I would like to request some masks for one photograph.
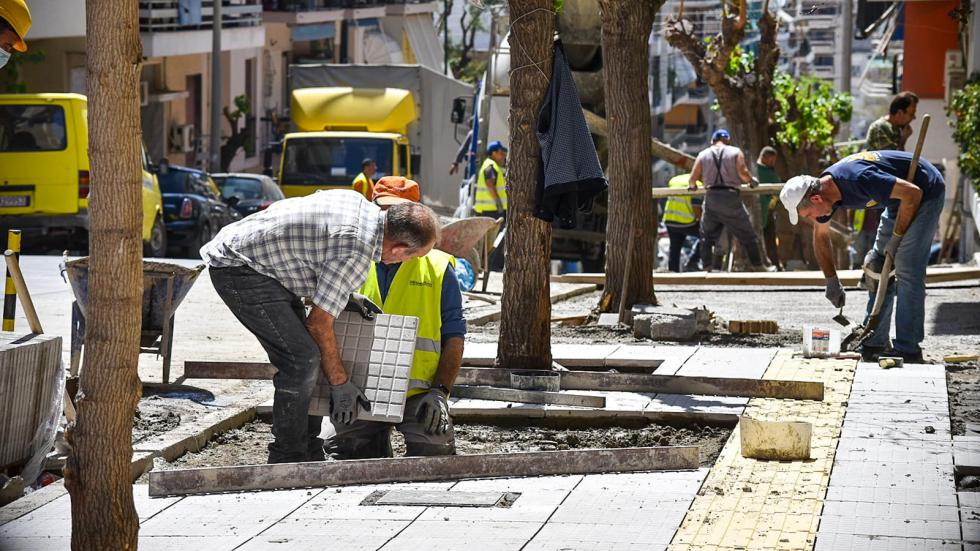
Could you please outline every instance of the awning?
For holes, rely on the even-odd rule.
[[[328,23],[304,25],[299,25],[291,27],[291,41],[296,42],[309,41],[333,38],[336,36],[336,23],[332,22]]]

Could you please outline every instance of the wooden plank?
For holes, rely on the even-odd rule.
[[[155,471],[149,472],[149,496],[158,496],[335,486],[503,477],[541,476],[576,474],[697,469],[699,462],[699,448],[695,446],[573,450],[379,459],[275,464]]]
[[[510,402],[559,405],[598,408],[604,408],[606,404],[606,397],[588,395],[572,394],[557,392],[519,390],[508,388],[503,388],[487,386],[477,386],[457,385],[452,388],[452,397]]]
[[[740,397],[758,397],[809,400],[823,400],[824,388],[823,382],[737,378],[643,374],[582,372],[569,371],[561,375],[561,388],[565,390],[579,390],[612,391]],[[492,386],[509,386],[509,370],[496,368],[462,368],[457,379],[457,384]]]
[[[277,371],[275,367],[268,363],[262,362],[233,362],[211,361],[186,361],[184,365],[184,379],[245,379],[270,380]]]
[[[654,199],[661,199],[671,197],[685,197],[704,196],[706,191],[702,186],[693,191],[686,188],[656,188],[652,189],[652,195]],[[774,184],[760,184],[757,188],[752,188],[746,185],[741,186],[739,192],[743,195],[752,195],[769,194],[778,195],[783,187],[783,183],[776,183]]]
[[[582,372],[568,371],[561,374],[561,388],[567,390],[616,391],[742,397],[760,397],[808,400],[823,400],[824,383],[813,381],[802,381],[645,374]],[[269,364],[250,362],[213,362],[187,361],[184,366],[186,378],[214,378],[269,379],[276,370]],[[510,370],[499,368],[473,368],[463,367],[455,384],[475,386],[510,387]]]
[[[654,285],[686,285],[693,286],[708,285],[715,286],[728,285],[739,286],[743,285],[766,286],[825,286],[825,279],[821,271],[794,271],[792,272],[710,272],[660,273],[651,274]],[[980,267],[964,266],[954,267],[933,267],[927,269],[926,283],[938,283],[980,279]],[[587,283],[599,285],[605,285],[605,273],[581,273],[550,276],[555,283]],[[857,285],[863,274],[862,270],[839,270],[838,275],[843,285],[853,287]]]

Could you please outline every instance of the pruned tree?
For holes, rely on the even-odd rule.
[[[607,171],[609,180],[606,263],[606,287],[600,304],[607,310],[617,310],[622,300],[627,308],[638,303],[656,303],[651,275],[654,265],[656,223],[654,219],[652,197],[651,114],[648,97],[649,37],[655,15],[664,0],[600,0],[602,28],[603,73],[606,116],[609,137]]]
[[[133,415],[142,389],[137,372],[143,288],[141,222],[142,216],[141,129],[138,85],[142,59],[137,3],[106,0],[86,1],[88,90],[90,116],[89,143],[92,189],[89,199],[90,239],[86,350],[77,399],[77,422],[65,434],[72,449],[65,468],[66,487],[71,497],[72,550],[135,550],[137,546],[138,519],[133,500],[131,473]]]
[[[244,116],[247,121],[251,111],[250,101],[246,95],[239,95],[234,98],[235,111],[231,111],[227,106],[223,107],[222,112],[231,129],[231,134],[224,138],[224,142],[221,147],[220,165],[222,172],[228,172],[233,161],[239,149],[244,149],[247,156],[252,156],[254,152],[254,136],[251,128],[247,123],[244,129],[240,127],[240,121]]]
[[[511,29],[510,40],[511,51],[510,140],[507,186],[508,203],[507,252],[499,343],[496,363],[503,367],[518,369],[550,369],[552,360],[550,345],[550,281],[551,225],[533,216],[536,186],[541,168],[540,148],[535,131],[538,114],[550,84],[553,58],[554,13],[551,0],[510,0]]]
[[[851,111],[850,95],[834,93],[830,86],[814,78],[794,78],[777,68],[780,52],[777,42],[778,20],[765,3],[756,24],[759,35],[758,47],[754,53],[743,50],[740,45],[745,37],[747,29],[747,0],[736,0],[737,12],[730,11],[728,2],[722,1],[721,32],[709,40],[699,38],[693,23],[680,12],[666,22],[666,40],[681,52],[693,66],[698,76],[711,87],[733,137],[733,142],[745,151],[747,159],[754,159],[764,145],[772,145],[779,153],[777,171],[784,176],[793,174],[818,172],[824,161],[833,156],[833,139],[842,124],[850,119]]]
[[[479,79],[487,65],[487,61],[474,59],[475,40],[477,33],[486,30],[483,20],[483,9],[476,5],[466,3],[460,11],[458,23],[461,33],[459,41],[451,41],[447,54],[449,66],[455,78],[472,83]],[[443,33],[455,4],[455,0],[447,0],[443,6],[443,11],[438,18],[436,26],[438,33]]]

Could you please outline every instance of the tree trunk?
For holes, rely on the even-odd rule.
[[[511,63],[510,128],[510,144],[507,185],[508,202],[507,223],[507,251],[499,344],[496,363],[503,367],[518,369],[551,369],[550,328],[550,277],[551,225],[532,216],[540,163],[540,150],[535,131],[537,117],[551,79],[553,56],[554,15],[551,0],[510,0],[511,31],[510,38]]]
[[[606,287],[601,303],[615,312],[623,299],[627,308],[639,303],[656,304],[651,275],[654,267],[656,226],[652,197],[651,117],[648,95],[649,50],[648,41],[655,13],[662,0],[600,0],[602,27],[603,74],[609,141],[607,173],[609,178],[606,262]]]
[[[142,55],[138,31],[138,3],[87,0],[87,45],[90,135],[89,140],[92,185],[90,199],[90,252],[86,349],[77,399],[78,421],[66,431],[72,450],[65,471],[67,488],[71,496],[72,550],[132,550],[137,548],[138,520],[133,501],[131,472],[133,415],[141,390],[137,372],[142,302],[141,229],[142,210],[141,137],[138,85]]]

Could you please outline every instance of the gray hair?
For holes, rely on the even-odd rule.
[[[807,208],[812,206],[811,198],[819,193],[824,189],[820,179],[812,176],[807,176],[806,189],[803,196],[798,205],[797,209]]]
[[[777,156],[777,152],[775,148],[767,145],[762,148],[759,155],[759,160],[772,156]]]
[[[438,240],[440,231],[440,225],[436,214],[428,207],[419,203],[411,202],[405,202],[392,205],[386,211],[385,238],[389,239],[394,242],[404,244],[412,250],[417,250]]]

